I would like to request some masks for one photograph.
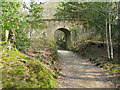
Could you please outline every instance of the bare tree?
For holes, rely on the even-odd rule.
[[[110,58],[110,49],[109,42],[108,29],[108,17],[106,19],[106,42],[107,50],[108,58]],[[107,2],[106,9],[106,15],[107,17],[109,12],[108,13],[109,9],[109,6]]]
[[[110,58],[113,59],[113,48],[112,41],[112,37],[111,30],[112,32],[111,23],[111,6],[109,6],[109,36],[110,48]]]
[[[119,56],[120,52],[120,0],[118,3],[118,62],[120,65],[120,54]]]
[[[112,39],[111,30],[112,32],[111,23],[111,7],[109,2],[108,1],[106,8],[107,15],[106,22],[106,35],[107,49],[108,57],[109,59],[113,59],[113,50]]]

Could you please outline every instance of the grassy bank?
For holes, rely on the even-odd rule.
[[[31,46],[25,50],[21,51],[15,50],[11,50],[9,51],[5,48],[1,47],[2,50],[3,48],[2,58],[2,62],[1,60],[2,66],[2,87],[5,88],[55,88],[57,87],[57,83],[55,79],[58,75],[59,69],[60,68],[58,59],[57,50],[55,44],[52,40],[40,38],[41,39],[35,39],[31,40]]]
[[[56,86],[56,82],[54,78],[53,77],[52,72],[50,72],[50,70],[38,60],[35,59],[27,56],[23,54],[16,50],[14,50],[8,51],[4,49],[4,51],[2,55],[2,67],[3,65],[2,70],[2,87],[5,88],[55,88]]]

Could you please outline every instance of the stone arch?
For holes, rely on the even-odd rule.
[[[67,49],[71,49],[71,34],[69,30],[65,28],[58,28],[56,31],[58,30],[63,32],[65,35],[65,48]]]

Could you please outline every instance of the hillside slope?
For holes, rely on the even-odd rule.
[[[2,55],[2,67],[3,65],[2,70],[2,87],[5,88],[55,88],[56,86],[56,82],[54,78],[53,77],[52,72],[50,72],[50,70],[45,66],[40,61],[33,58],[27,56],[23,54],[16,50],[14,50],[8,51],[4,49],[4,51]]]

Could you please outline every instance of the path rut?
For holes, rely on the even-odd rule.
[[[60,50],[58,50],[58,52],[62,66],[63,67],[60,73],[60,77],[61,75],[59,82],[60,80],[59,88],[114,88],[114,85],[108,80],[106,71],[94,65],[88,60],[82,59],[81,57],[74,53],[70,51]]]

